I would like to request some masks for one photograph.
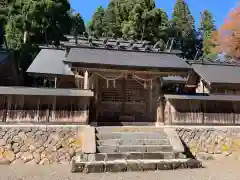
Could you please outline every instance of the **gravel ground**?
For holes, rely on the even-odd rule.
[[[184,180],[240,180],[240,171],[239,169],[240,165],[240,161],[226,160],[228,161],[210,161],[205,164],[206,168],[202,169],[184,170],[169,171],[149,172],[129,172],[121,173],[91,174],[83,174],[79,173],[75,174],[70,173],[70,165],[65,165],[37,166],[30,165],[18,166],[0,166],[0,180],[147,180]]]

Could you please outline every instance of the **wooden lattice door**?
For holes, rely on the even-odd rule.
[[[109,121],[109,120],[114,121],[141,121],[145,119],[147,115],[148,93],[148,89],[144,88],[143,85],[138,82],[134,79],[130,78],[121,78],[114,81],[110,81],[106,82],[107,79],[99,78],[99,85],[100,101],[98,108],[99,108],[98,113],[98,120]]]

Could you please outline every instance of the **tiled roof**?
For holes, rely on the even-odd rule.
[[[192,67],[197,74],[203,78],[209,85],[212,84],[240,84],[240,66],[234,65],[228,65],[210,64],[192,64]]]
[[[147,52],[139,52],[129,51],[115,50],[88,48],[71,48],[71,49],[65,61],[66,62],[71,63],[75,63],[93,65],[99,65],[97,64],[106,65],[118,66],[129,67],[152,68],[163,68],[190,69],[190,66],[182,59],[174,54],[161,53]]]
[[[65,75],[70,76],[74,75],[70,68],[69,69],[68,65],[64,64],[63,61],[65,57],[65,51],[61,50],[51,49],[42,49],[27,70],[28,73],[40,74],[57,75]]]

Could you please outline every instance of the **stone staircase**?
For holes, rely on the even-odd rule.
[[[139,127],[99,127],[95,128],[96,153],[93,154],[79,153],[73,161],[72,166],[72,172],[84,172],[88,173],[105,172],[139,171],[156,170],[162,170],[182,168],[194,168],[201,167],[201,163],[196,160],[187,159],[183,153],[184,149],[182,146],[179,148],[180,139],[173,133],[176,131],[166,130],[162,127]]]

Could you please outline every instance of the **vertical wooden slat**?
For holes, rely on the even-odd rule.
[[[4,108],[2,121],[5,122],[6,122],[7,114],[8,109],[7,111],[8,108],[8,101],[7,96],[3,96],[4,100]]]

